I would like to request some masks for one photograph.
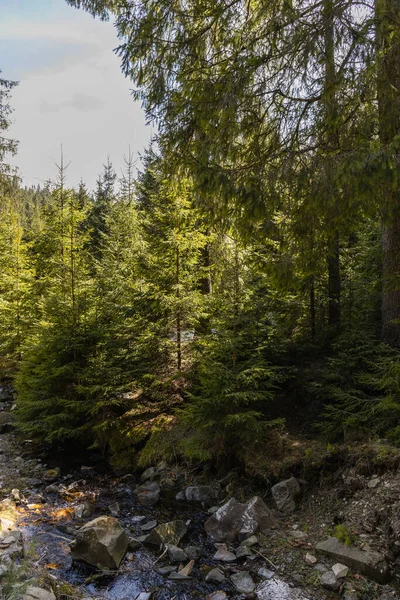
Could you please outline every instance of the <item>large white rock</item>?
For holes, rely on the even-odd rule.
[[[296,502],[301,492],[300,486],[296,478],[292,477],[292,478],[279,482],[271,488],[271,492],[278,509],[285,514],[289,514],[295,511],[296,506]]]
[[[129,540],[126,532],[115,518],[106,516],[101,516],[87,523],[79,529],[76,539],[71,543],[72,559],[82,561],[93,566],[110,569],[118,569],[119,566],[128,548]]]
[[[26,591],[23,597],[23,600],[56,600],[56,597],[52,591],[45,590],[45,589],[33,586],[29,586]]]
[[[213,541],[220,542],[232,542],[237,540],[241,541],[260,531],[264,533],[268,532],[275,523],[274,519],[271,512],[260,497],[256,496],[246,503],[242,503],[238,502],[233,498],[220,508],[206,521],[205,526],[206,531]]]

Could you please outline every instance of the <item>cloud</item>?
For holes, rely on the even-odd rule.
[[[80,112],[90,112],[96,110],[101,110],[104,106],[104,102],[98,97],[82,93],[76,93],[68,100],[56,103],[50,103],[43,99],[40,104],[40,112],[43,114],[55,112],[58,112],[63,109],[69,109],[76,110]]]

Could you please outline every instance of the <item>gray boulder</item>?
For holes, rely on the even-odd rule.
[[[218,493],[214,487],[208,486],[191,486],[186,488],[185,493],[185,499],[189,502],[205,504],[210,506],[215,503],[218,498]]]
[[[260,498],[256,496],[246,503],[241,503],[232,498],[207,520],[205,524],[206,531],[213,541],[230,543],[238,540],[242,541],[259,531],[263,533],[268,532],[275,523],[274,519],[271,512]]]
[[[293,513],[296,508],[296,502],[301,492],[301,488],[296,478],[292,477],[292,478],[282,481],[272,487],[271,492],[278,509],[285,514]]]
[[[240,571],[231,575],[231,581],[236,591],[241,594],[252,594],[254,591],[256,586],[249,572],[244,571]]]
[[[91,521],[79,529],[76,539],[71,543],[72,559],[82,561],[95,567],[111,569],[118,569],[119,566],[127,550],[129,542],[128,536],[117,520],[112,517],[102,516]]]
[[[138,486],[135,490],[137,504],[143,506],[150,506],[155,504],[159,501],[161,488],[158,483],[154,481],[148,481],[142,485]]]
[[[173,563],[178,562],[185,562],[188,558],[185,552],[180,548],[176,546],[171,544],[167,544],[167,546],[166,546],[169,558]]]
[[[221,583],[225,580],[225,576],[223,572],[220,568],[217,567],[210,570],[205,579],[207,583]]]
[[[33,586],[29,586],[23,596],[23,600],[56,600],[56,597],[52,591],[45,590],[45,589]]]
[[[163,545],[170,544],[177,546],[181,540],[187,533],[187,527],[184,521],[178,520],[168,522],[157,526],[146,536],[145,543],[151,545],[159,547]]]
[[[324,541],[317,544],[316,547],[317,552],[337,561],[349,567],[353,570],[362,574],[382,584],[387,583],[390,578],[388,566],[383,555],[377,552],[359,550],[359,548],[350,546],[348,547],[335,538],[331,537]]]

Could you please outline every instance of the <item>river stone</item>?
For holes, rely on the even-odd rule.
[[[182,574],[179,572],[173,572],[169,575],[168,579],[170,580],[179,581],[191,581],[192,579],[192,577]]]
[[[346,578],[349,572],[349,568],[343,564],[337,563],[336,564],[332,566],[332,571],[337,579]]]
[[[176,520],[167,523],[161,524],[156,527],[146,536],[145,543],[159,547],[162,545],[170,544],[177,546],[181,540],[187,533],[187,526],[182,520]]]
[[[236,555],[233,553],[223,548],[219,548],[221,549],[218,549],[213,558],[220,561],[225,562],[234,562],[236,559]]]
[[[275,522],[271,512],[264,503],[260,497],[256,496],[246,503],[241,503],[232,498],[205,522],[205,528],[207,533],[213,541],[220,542],[231,542],[247,538],[259,531],[263,533],[268,532]]]
[[[334,573],[330,571],[327,571],[327,572],[321,575],[320,582],[323,587],[331,591],[333,591],[337,590],[340,586],[340,584],[337,580]]]
[[[80,504],[75,507],[74,512],[76,518],[81,519],[90,517],[93,513],[93,508],[90,502],[85,502],[81,504]]]
[[[265,580],[269,580],[273,578],[274,576],[274,572],[264,567],[261,567],[258,571],[258,576]]]
[[[72,560],[79,560],[89,564],[95,567],[99,566],[103,568],[114,569],[118,568],[128,548],[129,540],[125,531],[114,517],[103,516],[95,519],[89,522],[79,529],[76,539],[71,543],[72,555]]]
[[[274,579],[261,583],[256,589],[256,594],[257,600],[308,600],[301,590],[295,588],[291,588],[288,584],[278,579]]]
[[[144,532],[150,531],[154,529],[157,525],[157,521],[155,520],[151,520],[141,526],[141,530]]]
[[[227,594],[223,591],[219,591],[221,590],[214,592],[206,596],[206,600],[227,600],[228,598]]]
[[[172,544],[167,544],[166,546],[169,558],[173,563],[176,562],[185,562],[188,558],[185,552],[180,548]]]
[[[137,504],[143,506],[150,506],[155,504],[159,501],[161,488],[158,483],[153,481],[148,481],[142,485],[138,486],[135,490]]]
[[[241,594],[250,594],[254,592],[255,588],[255,584],[249,572],[244,571],[240,571],[231,575],[230,579],[237,592]]]
[[[23,597],[23,600],[56,600],[56,597],[52,591],[45,590],[45,589],[33,586],[29,586],[26,591]]]
[[[250,548],[246,546],[239,546],[235,552],[236,554],[237,559],[241,559],[249,557],[253,555]]]
[[[189,502],[199,503],[203,503],[209,505],[214,504],[218,497],[216,490],[210,486],[191,486],[186,488],[185,493],[185,499]]]
[[[220,568],[213,568],[213,569],[209,571],[205,578],[206,582],[218,583],[222,583],[225,579],[225,575],[224,574]]]
[[[190,576],[192,573],[194,566],[194,560],[190,560],[190,562],[185,566],[181,569],[179,570],[179,574],[181,575]]]
[[[292,477],[292,478],[279,482],[271,488],[271,492],[278,509],[285,514],[293,513],[296,507],[296,501],[302,491],[296,478]]]
[[[148,480],[152,481],[157,478],[160,474],[160,470],[156,467],[149,467],[142,473],[141,477],[141,481],[144,482],[148,481]]]
[[[317,544],[316,547],[317,552],[326,555],[357,572],[358,572],[382,584],[387,583],[390,578],[390,574],[383,555],[377,552],[360,550],[359,548],[346,546],[334,537],[331,537],[324,541]]]

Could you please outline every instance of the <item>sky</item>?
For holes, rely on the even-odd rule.
[[[136,158],[148,145],[153,131],[152,126],[146,126],[144,114],[140,106],[131,96],[132,85],[121,73],[119,59],[112,50],[119,44],[112,22],[104,23],[83,12],[71,7],[63,0],[0,0],[0,63],[1,77],[21,82],[12,94],[11,105],[14,110],[7,136],[19,140],[18,155],[9,161],[16,165],[25,185],[36,185],[56,177],[56,164],[60,162],[61,144],[63,148],[65,162],[70,163],[67,172],[67,185],[75,188],[81,179],[92,189],[108,155],[119,176],[123,165],[123,157],[131,150]]]

